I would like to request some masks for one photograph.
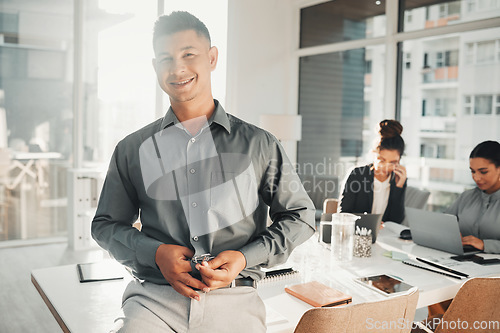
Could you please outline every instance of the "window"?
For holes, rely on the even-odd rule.
[[[301,57],[300,62],[299,103],[299,112],[302,116],[302,139],[298,143],[298,158],[299,170],[306,170],[299,166],[311,163],[319,165],[327,160],[349,164],[357,160],[369,150],[375,134],[373,130],[373,119],[382,118],[383,112],[381,97],[371,86],[377,86],[383,82],[383,73],[376,71],[366,75],[364,71],[384,67],[378,62],[380,58],[369,60],[365,58],[374,52],[378,54],[383,53],[384,46],[373,47]],[[313,176],[341,176],[329,174],[318,174]],[[367,83],[367,75],[371,75],[371,81]],[[325,168],[330,171],[335,168]]]
[[[473,107],[472,100],[471,96],[464,96],[464,114],[467,115],[471,115],[472,113],[472,111],[471,111]]]
[[[385,7],[382,5],[378,5],[373,1],[363,1],[358,3],[353,8],[351,0],[339,0],[335,1],[331,1],[300,9],[300,48],[322,45],[350,40],[355,40],[385,35]]]
[[[436,67],[443,67],[444,64],[443,59],[443,52],[437,52],[436,55]]]
[[[413,20],[413,14],[411,10],[405,12],[405,20],[406,24],[411,24]]]
[[[405,59],[404,61],[405,67],[405,69],[411,69],[411,53],[405,53],[404,55]]]
[[[439,99],[435,99],[434,103],[435,101],[434,115],[441,115],[443,113],[442,106],[442,100],[438,98]]]
[[[0,59],[0,89],[5,96],[9,145],[17,166],[24,165],[26,173],[19,167],[12,169],[12,176],[22,175],[21,180],[9,194],[8,233],[6,240],[46,241],[54,237],[63,237],[67,235],[67,206],[72,197],[67,191],[68,172],[74,165],[75,153],[73,149],[73,85],[73,57],[74,49],[73,20],[75,8],[72,1],[2,1],[1,9],[13,14],[0,13]],[[85,25],[92,28],[84,33],[83,68],[82,84],[84,97],[83,110],[82,134],[83,168],[92,163],[92,167],[108,165],[112,150],[117,141],[133,130],[154,119],[154,92],[155,76],[151,66],[151,29],[155,19],[157,7],[154,3],[137,5],[120,3],[114,9],[111,1],[92,1],[83,3]]]
[[[372,72],[372,61],[370,60],[366,60],[365,63],[365,74],[371,74]]]
[[[500,103],[500,95],[495,96],[489,95],[482,95],[470,96],[466,95],[468,96],[464,96],[464,115],[496,115],[500,114],[500,109],[499,111]],[[471,111],[474,110],[474,112]]]
[[[487,41],[483,42],[477,42],[476,63],[479,64],[486,63],[490,63],[495,61],[495,41]]]
[[[66,172],[70,166],[72,137],[72,95],[73,37],[72,32],[73,18],[72,3],[48,0],[43,2],[16,2],[2,1],[0,8],[0,97],[0,114],[4,114],[7,125],[7,133],[0,133],[3,142],[5,134],[12,159],[10,177],[7,182],[10,187],[7,191],[2,178],[0,182],[0,206],[7,205],[6,214],[0,213],[0,228],[7,224],[7,232],[0,236],[0,240],[32,240],[43,238],[65,236],[67,227],[66,216],[67,201]]]
[[[485,95],[483,96],[475,96],[474,101],[474,114],[479,115],[487,115],[492,114],[492,96]]]
[[[449,51],[446,51],[445,54],[445,66],[449,67],[452,66],[458,66],[458,50],[453,50]]]
[[[429,65],[429,55],[428,53],[424,53],[423,68],[427,68],[431,67]]]
[[[466,44],[465,57],[465,63],[468,64],[472,64],[474,63],[475,45],[474,43],[468,43]]]
[[[298,161],[320,160],[324,156],[342,165],[370,163],[369,153],[374,136],[374,129],[379,121],[386,118],[399,118],[404,127],[403,135],[407,144],[404,162],[417,168],[409,168],[409,185],[427,187],[439,201],[430,202],[429,209],[442,210],[449,206],[456,195],[473,185],[466,158],[474,146],[481,141],[500,137],[497,115],[500,111],[500,82],[486,78],[497,77],[500,72],[499,58],[500,50],[498,39],[500,28],[490,28],[492,19],[499,20],[498,11],[485,11],[480,15],[473,14],[479,7],[478,1],[436,1],[418,0],[398,2],[402,5],[399,17],[403,22],[389,22],[388,26],[400,26],[400,32],[419,31],[415,34],[390,33],[376,23],[382,21],[381,16],[365,19],[368,33],[353,34],[359,41],[350,48],[340,36],[345,29],[329,30],[330,40],[314,45],[325,45],[320,49],[299,50],[299,110],[305,122],[311,122],[310,129],[303,125],[303,137],[312,135],[298,144]],[[384,45],[397,46],[399,58],[396,79],[384,76],[391,71],[382,63],[390,64],[395,61]],[[365,104],[369,101],[370,112],[364,116],[363,130],[355,126],[361,114],[354,96],[363,92]],[[371,61],[371,84],[363,83],[351,66],[368,67],[367,61]],[[325,85],[320,89],[312,86],[319,72]],[[301,48],[307,43],[303,38],[307,23],[301,19]],[[345,2],[331,1],[313,7],[341,5],[348,6]],[[466,30],[463,23],[475,21],[475,30]],[[396,107],[392,106],[392,88],[397,92]],[[374,36],[382,36],[380,43],[369,40]],[[356,143],[361,137],[362,141],[361,155]],[[357,11],[356,5],[351,3],[352,10]],[[433,29],[449,25],[448,29]],[[396,3],[386,2],[387,7]],[[301,13],[310,8],[301,8]],[[384,21],[392,18],[383,16]],[[322,144],[325,137],[328,144]],[[345,174],[339,174],[341,180]]]
[[[467,12],[470,12],[468,13],[473,12],[475,11],[475,4],[476,0],[467,0],[467,6],[466,4]]]
[[[467,43],[466,48],[466,64],[491,64],[496,62],[500,62],[500,40],[499,39],[495,40],[482,41],[473,43]]]
[[[420,156],[426,158],[434,158],[441,159],[446,158],[446,145],[433,143],[424,143],[426,144],[421,144],[420,149]]]
[[[447,17],[448,15],[448,5],[446,4],[441,4],[443,5],[439,5],[439,16],[440,18]]]

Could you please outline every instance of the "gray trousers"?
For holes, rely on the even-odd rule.
[[[169,285],[158,285],[153,283],[134,280],[127,287],[123,296],[123,307],[124,317],[116,319],[114,328],[111,332],[127,333],[144,332],[150,333],[161,332],[188,332],[192,333],[203,332],[215,332],[220,333],[231,332],[246,333],[266,332],[265,320],[266,315],[265,306],[254,287],[241,287],[218,289],[205,293],[199,290],[200,301],[190,299],[179,294]]]

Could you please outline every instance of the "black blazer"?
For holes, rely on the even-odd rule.
[[[339,203],[340,207],[339,211],[351,213],[371,213],[373,201],[373,190],[374,176],[373,163],[365,166],[359,167],[353,169],[344,185],[341,197]],[[401,223],[405,216],[404,204],[405,200],[406,182],[402,188],[397,187],[394,179],[390,179],[390,192],[387,207],[383,216],[382,221],[389,221]]]

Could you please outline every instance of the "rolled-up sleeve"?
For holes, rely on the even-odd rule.
[[[274,137],[270,144],[270,149],[266,169],[260,185],[259,194],[264,202],[269,208],[269,215],[273,223],[253,241],[240,249],[247,261],[247,267],[252,267],[258,265],[269,267],[286,262],[289,256],[294,249],[313,235],[315,230],[315,209],[299,178],[288,159],[282,147]]]

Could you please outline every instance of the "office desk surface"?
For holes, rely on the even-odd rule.
[[[418,286],[420,290],[418,308],[453,298],[465,280],[459,280],[405,265],[399,261],[383,256],[386,251],[396,251],[428,258],[448,258],[451,254],[415,245],[410,241],[401,240],[388,230],[381,230],[377,239],[377,243],[372,246],[372,256],[368,258],[355,258],[349,263],[338,263],[332,260],[329,250],[318,243],[316,235],[295,250],[287,262],[287,266],[292,266],[301,273],[297,277],[283,281],[260,283],[258,290],[268,310],[268,332],[292,332],[304,312],[312,307],[283,291],[286,285],[316,280],[351,295],[354,303],[380,300],[386,297],[355,283],[353,278],[378,274],[389,274],[400,278],[411,285]],[[76,333],[93,331],[106,332],[111,328],[115,319],[121,315],[121,296],[127,284],[132,278],[127,274],[127,279],[80,284],[75,265],[69,265],[35,270],[32,273],[32,281],[56,319],[64,330]],[[473,263],[466,263],[459,268],[472,277],[481,276],[500,276],[500,265],[487,266],[483,267]]]
[[[31,280],[47,305],[64,332],[80,333],[89,332],[109,332],[116,318],[124,313],[121,310],[121,297],[128,283],[132,280],[132,276],[123,268],[125,279],[96,282],[80,283],[77,271],[76,265],[66,265],[31,271]]]

